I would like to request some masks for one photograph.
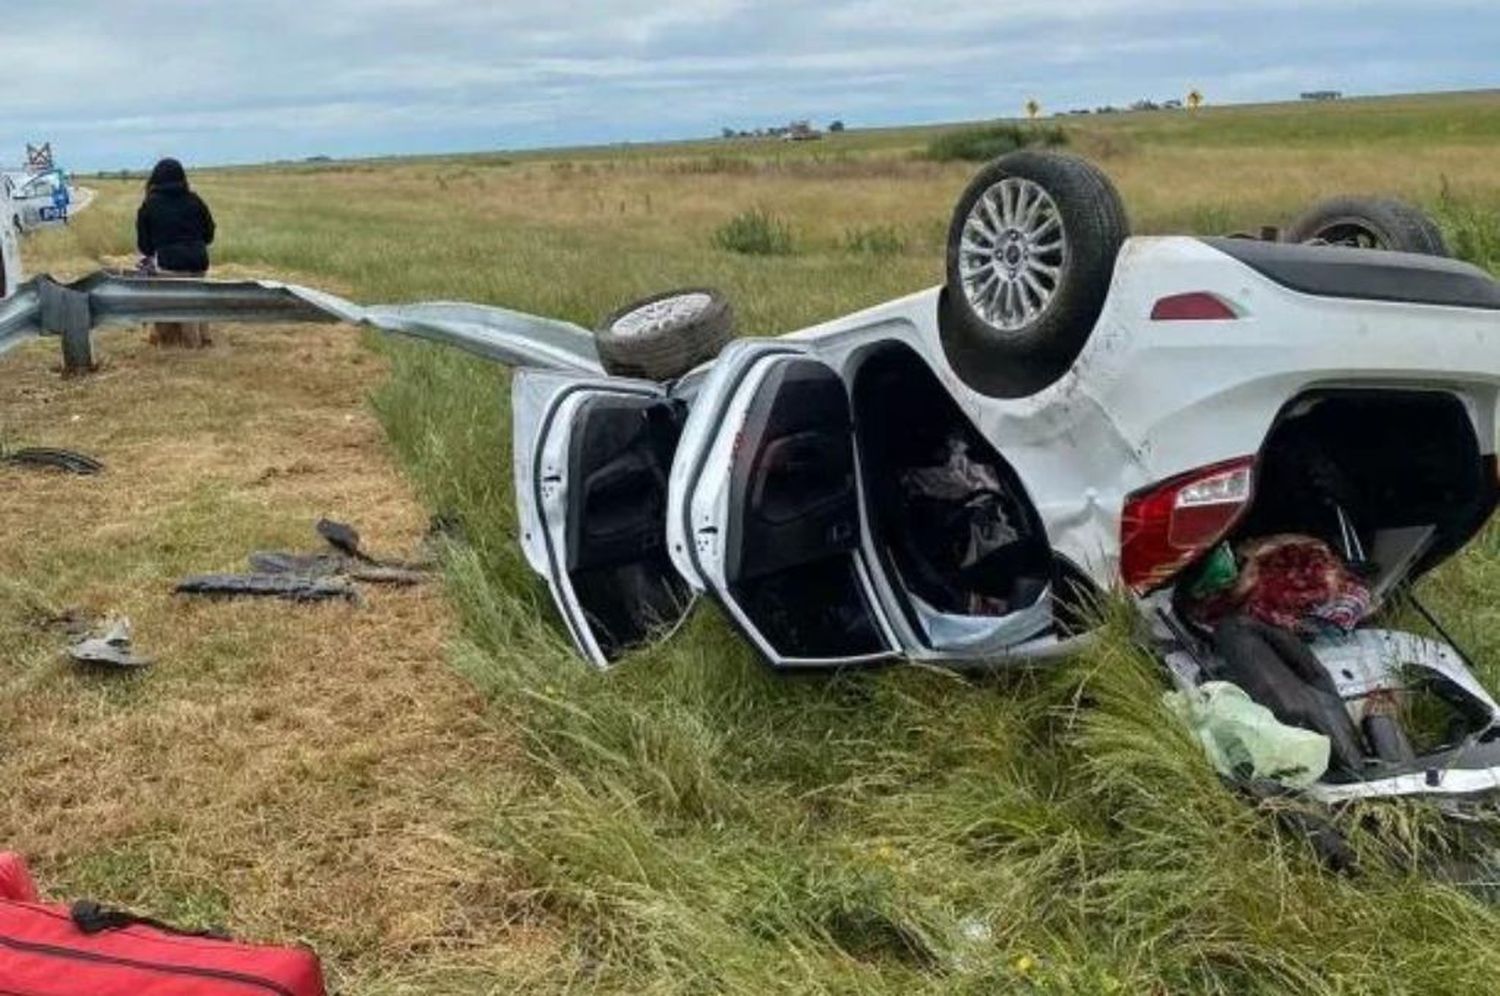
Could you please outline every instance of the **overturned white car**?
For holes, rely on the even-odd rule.
[[[1059,657],[1089,638],[1091,599],[1109,591],[1129,591],[1180,689],[1231,681],[1283,723],[1327,738],[1327,768],[1307,778],[1320,798],[1422,793],[1464,795],[1500,788],[1500,710],[1450,643],[1377,629],[1380,608],[1475,536],[1496,506],[1496,412],[1500,397],[1500,284],[1480,269],[1441,257],[1441,234],[1419,214],[1392,202],[1331,201],[1298,223],[1294,242],[1184,237],[1129,237],[1119,196],[1099,170],[1074,157],[1026,152],[1003,158],[982,171],[960,200],[950,229],[946,285],[784,337],[731,341],[728,302],[707,289],[665,294],[613,315],[598,332],[475,305],[360,307],[304,288],[186,281],[90,281],[35,293],[86,296],[93,323],[126,316],[216,320],[348,320],[447,342],[518,366],[512,398],[520,540],[582,654],[599,667],[670,631],[700,592],[711,596],[773,667],[799,670],[914,660],[987,667]],[[1425,723],[1404,722],[1406,704],[1421,698]]]

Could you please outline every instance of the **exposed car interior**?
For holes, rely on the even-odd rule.
[[[1235,530],[1235,538],[1294,532],[1317,537],[1350,557],[1349,541],[1365,553],[1354,566],[1382,591],[1440,561],[1467,542],[1489,516],[1495,504],[1493,460],[1484,458],[1464,404],[1451,394],[1432,391],[1345,390],[1320,392],[1297,399],[1283,412],[1261,453],[1253,504]]]
[[[907,598],[912,625],[940,645],[945,639],[972,642],[995,630],[995,620],[1033,606],[1047,594],[1054,569],[1044,530],[1014,471],[968,421],[929,368],[911,348],[890,342],[864,356],[850,386],[824,364],[810,360],[783,361],[769,374],[751,403],[741,458],[735,465],[726,573],[737,601],[778,651],[793,657],[850,657],[876,654],[885,649],[860,579],[860,479],[881,568]]]
[[[1308,537],[1327,545],[1365,589],[1375,612],[1405,584],[1467,543],[1488,518],[1496,503],[1495,458],[1483,455],[1470,417],[1459,398],[1439,390],[1325,390],[1298,398],[1281,414],[1259,457],[1253,501],[1226,541],[1233,549],[1266,537]],[[1492,747],[1462,746],[1469,737],[1493,740],[1490,710],[1453,681],[1418,660],[1407,661],[1383,688],[1348,692],[1354,673],[1328,667],[1293,634],[1238,616],[1198,629],[1215,652],[1203,677],[1233,681],[1284,722],[1325,734],[1333,744],[1328,781],[1338,783],[1424,770],[1445,752],[1462,751],[1444,764],[1493,764]],[[1195,610],[1189,593],[1202,572],[1187,571],[1173,596],[1179,616],[1191,624]]]
[[[929,367],[912,348],[898,343],[885,343],[864,356],[854,378],[851,392],[871,530],[888,570],[911,597],[938,614],[983,617],[1003,616],[1036,603],[1046,592],[1053,573],[1052,555],[1041,520],[1014,470],[970,422]]]
[[[574,423],[569,453],[569,476],[575,496],[568,504],[567,571],[579,603],[583,606],[599,647],[610,660],[679,620],[691,596],[687,585],[673,569],[666,548],[664,529],[668,474],[681,430],[682,414],[678,406],[667,400],[603,395],[585,400]]]

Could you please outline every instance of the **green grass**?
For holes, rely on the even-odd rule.
[[[1116,607],[1098,648],[1059,667],[975,680],[918,668],[798,679],[770,675],[707,604],[669,644],[635,654],[607,675],[590,672],[567,648],[546,594],[516,547],[506,372],[449,352],[391,342],[392,376],[371,395],[392,445],[428,507],[457,514],[470,542],[449,555],[446,584],[460,621],[452,663],[482,691],[497,723],[517,731],[526,749],[518,767],[476,773],[493,799],[468,843],[500,857],[507,898],[492,914],[563,939],[521,974],[470,973],[463,958],[418,951],[381,991],[533,991],[805,993],[1465,993],[1489,990],[1500,971],[1500,912],[1434,870],[1467,841],[1424,805],[1356,806],[1336,818],[1362,859],[1358,877],[1330,874],[1271,807],[1253,807],[1226,789],[1160,703],[1162,679]],[[852,133],[795,148],[740,142],[390,164],[205,173],[201,184],[223,220],[222,260],[280,267],[369,301],[444,298],[490,301],[589,323],[626,300],[665,286],[711,283],[728,289],[748,335],[787,331],[939,280],[946,211],[970,170],[920,158],[938,129]],[[1396,193],[1436,209],[1455,248],[1485,266],[1500,267],[1494,235],[1500,216],[1500,98],[1470,97],[1137,115],[1067,124],[1072,145],[1101,159],[1123,189],[1137,231],[1224,230],[1283,220],[1314,196],[1352,187]],[[1491,531],[1423,587],[1481,663],[1482,679],[1500,685],[1500,531]],[[120,251],[135,187],[103,185],[111,195],[70,235],[102,252]],[[429,200],[439,174],[467,208],[435,219]],[[797,224],[796,255],[743,249],[775,243],[788,219]],[[136,874],[130,856],[88,871],[107,883]]]
[[[783,221],[761,208],[753,208],[734,217],[716,230],[713,239],[714,245],[727,251],[748,255],[772,256],[789,255],[794,252],[794,243],[790,227]]]
[[[1068,133],[1058,126],[1022,125],[1007,122],[984,126],[943,132],[932,139],[927,145],[926,156],[934,161],[943,162],[957,161],[982,163],[1019,149],[1032,146],[1057,147],[1068,144]]]

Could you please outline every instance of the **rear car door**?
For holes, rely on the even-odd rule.
[[[653,382],[518,368],[512,386],[515,473],[519,532],[528,562],[547,582],[571,640],[593,665],[606,669],[626,652],[672,630],[690,608],[693,594],[668,557],[664,533],[669,473],[686,411]]]
[[[820,667],[878,662],[896,656],[901,648],[875,591],[863,538],[863,518],[852,414],[846,387],[834,369],[800,349],[758,343],[737,343],[722,355],[694,403],[694,413],[674,467],[668,536],[679,571],[721,601],[733,622],[769,662],[778,667]]]

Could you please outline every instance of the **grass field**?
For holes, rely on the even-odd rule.
[[[1477,993],[1500,977],[1500,914],[1480,887],[1436,872],[1473,852],[1470,836],[1418,804],[1358,808],[1338,818],[1364,860],[1355,878],[1325,872],[1301,840],[1227,791],[1159,704],[1161,682],[1119,618],[1099,649],[1058,669],[976,681],[918,669],[800,680],[771,677],[706,605],[675,640],[599,677],[574,660],[514,542],[505,372],[431,347],[364,341],[349,332],[238,331],[219,354],[159,354],[111,336],[105,376],[60,385],[40,345],[0,365],[0,437],[92,446],[132,469],[90,486],[2,474],[0,787],[15,804],[0,821],[0,842],[32,851],[56,891],[130,902],[159,915],[318,945],[344,993],[636,992]],[[947,211],[972,169],[921,155],[938,128],[855,133],[800,146],[743,142],[208,171],[194,177],[222,223],[216,259],[235,273],[270,272],[375,302],[456,297],[591,322],[627,299],[675,284],[716,284],[732,294],[746,334],[781,332],[938,282]],[[1356,190],[1399,194],[1435,210],[1461,253],[1500,273],[1500,93],[1065,120],[1072,148],[1098,159],[1122,188],[1136,231],[1220,231],[1286,221],[1316,196]],[[183,607],[158,590],[183,570],[223,566],[249,546],[292,543],[323,510],[363,519],[386,546],[414,543],[423,510],[455,513],[468,539],[448,553],[445,592],[387,595],[364,610]],[[123,688],[74,678],[36,622],[37,609],[76,604],[130,611],[165,660],[154,676]],[[1500,533],[1491,532],[1423,585],[1500,688]],[[74,274],[128,253],[137,183],[92,180],[100,199],[70,228],[27,245],[27,268]],[[721,227],[753,210],[788,229],[787,252],[751,256],[722,248]]]

